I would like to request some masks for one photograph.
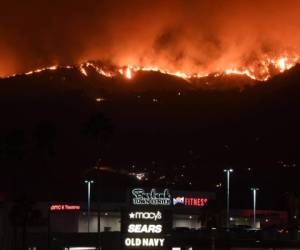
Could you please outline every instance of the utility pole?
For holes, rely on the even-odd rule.
[[[227,202],[226,207],[227,207],[226,212],[226,225],[227,229],[229,229],[230,223],[230,173],[234,172],[233,171],[233,169],[224,169],[225,174],[226,172],[227,182],[227,200],[226,198]]]
[[[87,185],[87,208],[88,224],[88,234],[90,231],[90,217],[91,201],[91,184],[95,183],[94,182],[93,180],[85,180],[85,182]]]
[[[257,229],[256,228],[256,205],[257,191],[260,189],[258,188],[251,188],[251,190],[253,194],[253,228]]]

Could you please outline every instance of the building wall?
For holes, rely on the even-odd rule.
[[[121,217],[120,213],[112,213],[109,212],[105,213],[101,213],[100,222],[100,224],[101,232],[108,231],[121,231]],[[78,232],[87,232],[88,230],[88,217],[86,213],[83,213],[79,215]],[[91,213],[90,218],[90,232],[97,232],[98,230],[98,220],[97,213]]]
[[[176,215],[176,213],[173,217],[173,228],[184,227],[184,228],[195,229],[200,229],[201,227],[201,221],[197,215]]]
[[[78,218],[79,216],[77,212],[60,212],[58,213],[52,213],[51,216],[50,223],[50,227],[52,232],[70,233],[74,233],[77,232],[78,224]]]

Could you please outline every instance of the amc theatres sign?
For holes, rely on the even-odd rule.
[[[80,205],[66,204],[52,204],[50,207],[50,211],[73,211],[80,210]]]
[[[132,204],[134,205],[163,206],[170,206],[172,201],[169,189],[164,189],[160,192],[153,188],[149,191],[145,191],[144,189],[140,188],[136,188],[131,190]]]

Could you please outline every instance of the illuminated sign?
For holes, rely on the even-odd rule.
[[[184,204],[184,197],[175,197],[177,198],[173,198],[173,205],[182,204]]]
[[[149,205],[156,206],[154,205],[162,206],[166,206],[171,205],[171,196],[169,190],[170,189],[165,189],[161,192],[157,192],[156,189],[152,188],[149,192],[145,192],[145,190],[141,188],[136,188],[132,190],[132,201],[133,205]]]
[[[190,206],[201,207],[205,206],[208,202],[208,200],[207,198],[193,197],[187,197],[181,196],[183,197],[179,197],[173,198],[173,205],[179,205]]]
[[[139,219],[152,220],[156,221],[157,220],[161,220],[162,218],[162,213],[159,211],[155,211],[157,212],[132,212],[129,214],[129,218],[132,219]]]
[[[126,238],[125,241],[125,246],[128,247],[164,247],[165,239],[163,238]]]
[[[156,248],[162,249],[166,248],[166,243],[165,234],[168,227],[165,221],[169,222],[165,217],[165,212],[160,210],[144,210],[140,211],[130,211],[126,213],[125,222],[123,226],[124,233],[123,246],[128,249],[150,249]]]
[[[162,231],[162,225],[158,224],[157,225],[151,224],[130,224],[128,227],[128,233],[161,233]]]
[[[80,205],[76,205],[64,204],[54,204],[50,206],[50,211],[71,211],[80,210]]]

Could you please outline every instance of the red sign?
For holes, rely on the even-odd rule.
[[[50,211],[71,211],[80,210],[80,205],[76,205],[64,204],[54,204],[50,206]]]
[[[185,197],[184,201],[184,205],[189,206],[195,206],[202,207],[207,204],[208,200],[209,199],[203,198],[189,198]]]
[[[174,198],[173,199],[173,205],[180,205],[191,206],[202,207],[206,205],[208,201],[208,199],[207,198],[191,197],[187,197],[182,196]]]

